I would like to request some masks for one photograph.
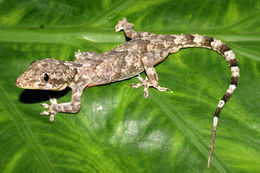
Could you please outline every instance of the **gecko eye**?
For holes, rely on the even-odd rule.
[[[50,78],[48,74],[47,73],[43,73],[40,78],[41,81],[44,82],[48,82]]]
[[[47,82],[48,82],[49,78],[48,74],[46,73],[44,73],[44,81]]]

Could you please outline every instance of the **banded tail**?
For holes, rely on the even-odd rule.
[[[211,167],[210,166],[211,158],[213,150],[217,126],[220,113],[224,106],[233,94],[236,89],[238,85],[240,75],[240,71],[238,66],[238,62],[234,53],[233,52],[226,44],[219,40],[213,39],[215,38],[199,35],[195,34],[197,35],[172,35],[175,37],[174,42],[177,47],[178,45],[178,49],[182,48],[191,47],[202,47],[214,50],[215,51],[222,55],[228,63],[231,73],[231,82],[225,94],[219,102],[217,106],[213,120],[213,131],[211,141],[210,150],[208,160],[207,168]],[[176,49],[172,51],[175,53]]]
[[[213,39],[215,40],[211,42],[211,46],[214,51],[216,51],[222,55],[228,63],[231,73],[231,82],[225,94],[219,102],[217,106],[213,120],[213,130],[210,148],[210,152],[209,154],[207,168],[211,167],[210,166],[211,158],[213,150],[215,137],[216,133],[217,123],[218,125],[218,120],[220,113],[224,106],[233,94],[237,88],[240,76],[240,70],[238,66],[238,62],[235,55],[232,50],[219,40],[217,40]]]

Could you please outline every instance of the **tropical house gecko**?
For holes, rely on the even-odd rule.
[[[213,132],[211,141],[210,152],[208,160],[208,168],[209,168],[215,137],[216,130],[220,113],[225,104],[233,94],[237,87],[240,75],[238,64],[236,57],[232,50],[225,44],[221,41],[213,38],[196,34],[166,35],[158,35],[147,32],[138,32],[133,29],[133,24],[128,22],[124,17],[115,27],[116,32],[123,30],[125,34],[130,40],[107,52],[99,54],[92,52],[76,52],[76,61],[61,61],[49,58],[32,62],[28,70],[23,73],[16,81],[16,86],[26,89],[36,89],[60,91],[69,86],[72,90],[72,97],[71,102],[58,104],[55,98],[50,99],[51,106],[43,102],[42,106],[49,110],[40,114],[50,116],[50,121],[54,121],[55,115],[59,112],[72,113],[76,113],[80,110],[81,104],[81,97],[84,89],[91,87],[109,83],[119,81],[137,76],[140,81],[138,84],[131,84],[132,87],[137,88],[144,86],[144,97],[148,98],[148,88],[151,87],[158,89],[160,91],[169,91],[169,89],[158,85],[158,76],[154,66],[164,60],[169,54],[178,52],[181,48],[198,47],[207,48],[215,51],[222,55],[229,65],[231,72],[231,82],[225,94],[219,102],[217,106],[213,120]],[[146,77],[144,80],[139,74],[145,71]]]

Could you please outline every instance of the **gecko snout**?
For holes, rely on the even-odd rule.
[[[31,89],[32,88],[28,79],[28,76],[24,74],[23,74],[17,78],[16,81],[16,86],[20,88],[27,89]]]
[[[21,76],[19,76],[16,80],[16,86],[20,88],[22,88],[22,83]]]

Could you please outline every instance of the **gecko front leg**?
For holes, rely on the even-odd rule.
[[[158,76],[156,71],[154,67],[153,66],[151,59],[152,54],[145,54],[147,55],[142,58],[142,62],[144,66],[146,74],[146,79],[143,79],[139,74],[137,77],[141,82],[137,84],[131,84],[131,86],[135,88],[140,88],[138,87],[144,86],[144,98],[148,98],[149,95],[148,90],[149,87],[153,87],[160,91],[170,91],[170,89],[168,88],[162,87],[158,85]]]
[[[50,121],[55,121],[54,119],[55,115],[59,112],[72,113],[76,113],[80,110],[81,104],[81,100],[82,90],[78,90],[80,89],[76,90],[72,90],[72,97],[71,102],[58,104],[56,99],[54,98],[50,99],[50,103],[52,104],[48,105],[47,103],[43,103],[42,106],[47,109],[49,109],[48,111],[44,111],[40,114],[43,115],[49,115],[50,117]]]

